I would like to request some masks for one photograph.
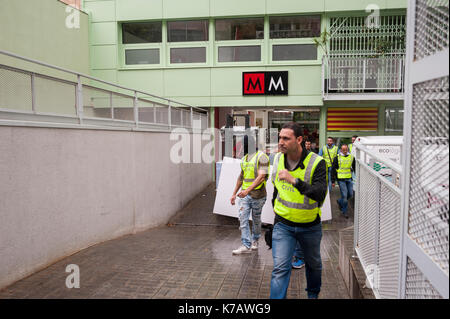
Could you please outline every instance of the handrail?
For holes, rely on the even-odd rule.
[[[19,59],[24,61],[33,63],[44,66],[49,68],[68,73],[74,75],[79,76],[105,84],[122,89],[147,95],[156,98],[167,101],[168,103],[172,102],[181,105],[202,111],[202,112],[206,111],[203,109],[173,100],[161,97],[144,91],[133,89],[120,85],[100,79],[92,76],[77,72],[61,67],[50,64],[29,58],[21,56],[11,52],[3,50],[0,50],[0,54],[8,56]]]
[[[369,149],[364,146],[358,142],[355,142],[354,145],[356,147],[367,154],[369,156],[380,162],[382,162],[389,166],[391,169],[400,174],[404,173],[403,172],[402,166],[395,162],[390,159],[377,155],[376,153]]]

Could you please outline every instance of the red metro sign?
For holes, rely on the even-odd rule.
[[[277,72],[243,72],[243,81],[242,79],[243,87],[243,95],[288,95],[288,71],[279,71]]]

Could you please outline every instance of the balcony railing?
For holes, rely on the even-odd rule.
[[[329,94],[352,93],[404,93],[404,55],[390,55],[381,57],[349,56],[334,56],[324,57],[322,66],[324,83],[323,90],[323,95],[326,99]]]

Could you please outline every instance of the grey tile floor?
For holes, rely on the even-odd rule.
[[[232,257],[231,251],[240,245],[240,235],[237,219],[211,214],[215,196],[214,185],[212,184],[190,202],[166,225],[155,228],[133,235],[129,235],[90,247],[64,259],[0,291],[0,298],[145,298],[221,298],[225,299],[254,298],[269,298],[270,280],[273,264],[271,252],[262,239],[258,250],[250,254]],[[341,275],[338,269],[338,230],[352,225],[353,215],[352,211],[349,219],[344,219],[337,210],[336,201],[339,192],[337,188],[332,191],[333,222],[325,222],[321,249],[323,266],[321,299],[349,298]],[[293,269],[287,298],[306,298],[305,269]],[[68,289],[65,284],[68,274],[64,270],[68,264],[77,264],[80,269],[80,289]]]

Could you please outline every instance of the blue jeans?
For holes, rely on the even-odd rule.
[[[322,265],[320,251],[320,244],[322,236],[322,224],[320,223],[311,227],[297,227],[289,226],[281,222],[277,222],[273,228],[272,241],[272,251],[274,267],[272,272],[270,294],[270,299],[282,299],[286,298],[287,291],[289,284],[292,267],[291,261],[297,241],[298,241],[302,248],[304,253],[305,270],[307,285],[306,290],[308,294],[308,298],[317,298],[321,287],[321,283]]]
[[[304,254],[300,244],[298,240],[295,248],[294,257],[296,259],[304,260]]]
[[[266,200],[266,197],[259,199],[253,199],[249,194],[246,197],[239,199],[238,203],[239,205],[239,216],[241,235],[241,241],[247,248],[251,247],[252,240],[256,241],[260,238],[261,234],[261,212]],[[251,236],[249,223],[250,213],[251,213],[253,223],[252,230],[253,234]]]
[[[338,180],[339,187],[340,189],[341,197],[338,201],[341,209],[344,214],[347,214],[348,206],[348,200],[353,197],[353,182],[351,178],[348,179]]]

